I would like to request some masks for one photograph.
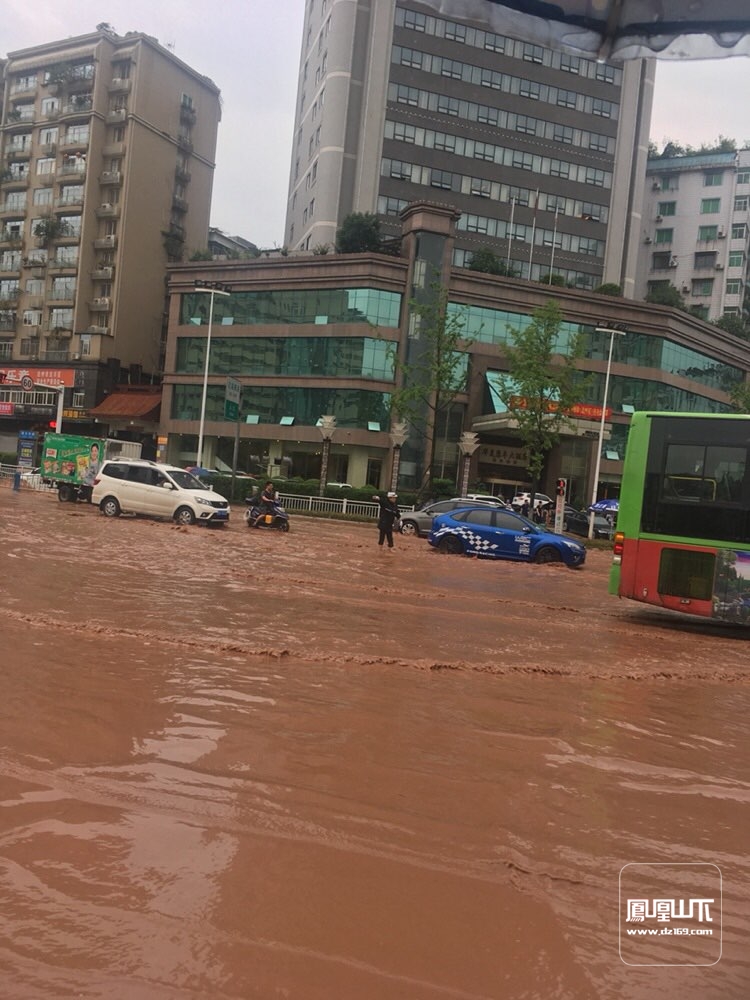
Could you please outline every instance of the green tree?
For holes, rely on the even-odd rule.
[[[192,253],[190,257],[190,261],[209,261],[213,260],[213,255],[210,250],[206,249],[201,250],[197,250]]]
[[[35,224],[33,232],[40,247],[47,248],[56,240],[69,234],[70,228],[68,223],[55,217],[49,216],[42,219]]]
[[[656,285],[649,291],[645,298],[645,301],[653,304],[663,305],[685,310],[685,302],[682,296],[676,287],[670,283]]]
[[[741,316],[735,315],[725,315],[716,321],[714,325],[721,329],[742,339],[746,340],[750,339],[750,331],[747,326],[745,321]]]
[[[550,274],[548,273],[539,277],[539,283],[550,285],[554,287],[566,287],[567,283],[565,278],[562,274],[555,273]]]
[[[511,330],[512,346],[507,347],[508,373],[501,379],[500,396],[512,418],[517,422],[519,433],[528,452],[528,469],[532,482],[532,493],[537,492],[547,455],[557,443],[564,427],[569,421],[568,412],[580,399],[586,383],[574,365],[583,350],[582,339],[576,335],[561,355],[559,346],[562,312],[557,302],[551,301],[533,312],[531,321],[526,327]]]
[[[592,290],[596,294],[620,297],[622,294],[622,290],[620,285],[615,283],[610,282],[601,284]]]
[[[745,382],[736,383],[730,392],[730,400],[733,407],[739,413],[750,414],[750,383]]]
[[[432,287],[433,294],[427,302],[411,302],[410,307],[414,318],[413,335],[409,339],[411,353],[408,360],[401,359],[394,349],[391,353],[397,375],[398,388],[392,393],[391,406],[393,415],[408,421],[413,432],[429,444],[429,456],[420,492],[432,490],[436,440],[435,429],[440,418],[448,419],[448,413],[458,394],[466,391],[468,375],[468,349],[473,341],[464,334],[465,321],[461,313],[448,309],[448,292],[438,284]]]
[[[482,248],[473,254],[468,265],[469,270],[501,276],[516,277],[517,273],[513,268],[508,266],[508,263],[497,256],[491,248]]]
[[[377,216],[371,213],[352,213],[344,218],[337,232],[335,246],[337,253],[377,252],[380,248],[381,243],[380,224]]]

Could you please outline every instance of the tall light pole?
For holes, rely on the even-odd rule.
[[[204,430],[209,370],[212,329],[215,295],[228,296],[231,292],[230,286],[219,282],[195,280],[193,293],[206,293],[210,295],[210,301],[206,347],[205,352],[205,361],[199,429],[196,466],[202,467]]]
[[[406,422],[393,422],[389,436],[392,447],[392,462],[390,486],[390,491],[397,492],[400,467],[401,451],[404,444],[408,438],[407,426]]]
[[[594,329],[598,333],[610,333],[610,339],[603,398],[593,482],[591,500],[591,506],[596,503],[601,460],[601,453],[603,445],[607,403],[613,351],[614,339],[615,335],[624,336],[626,331],[598,327]],[[589,539],[593,539],[595,511],[590,509],[588,535]]]
[[[336,429],[336,417],[332,415],[325,415],[320,417],[317,425],[323,439],[323,443],[319,491],[319,497],[324,495],[327,480],[329,456],[330,453],[331,441]]]

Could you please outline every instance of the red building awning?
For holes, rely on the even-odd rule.
[[[109,420],[126,419],[148,421],[158,421],[159,417],[161,401],[161,394],[152,392],[147,393],[139,392],[114,392],[90,411],[90,415],[98,419]]]

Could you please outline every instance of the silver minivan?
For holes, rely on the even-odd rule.
[[[222,496],[207,487],[192,474],[180,468],[144,460],[114,459],[104,462],[94,482],[92,493],[92,503],[96,504],[105,516],[116,517],[123,513],[146,515],[171,519],[184,526],[199,523],[217,525],[227,524],[229,518],[229,502]]]

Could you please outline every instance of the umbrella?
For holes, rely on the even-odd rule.
[[[750,54],[750,11],[746,0],[718,0],[689,3],[684,0],[422,0],[448,17],[451,13],[477,21],[489,29],[552,47],[597,57],[621,60],[654,56],[670,59],[696,59]]]
[[[604,513],[616,513],[619,509],[619,499],[602,499],[589,506],[589,510]]]
[[[213,470],[208,469],[203,467],[193,466],[195,467],[190,467],[186,470],[195,476],[199,477],[204,476],[208,476],[213,475]]]

